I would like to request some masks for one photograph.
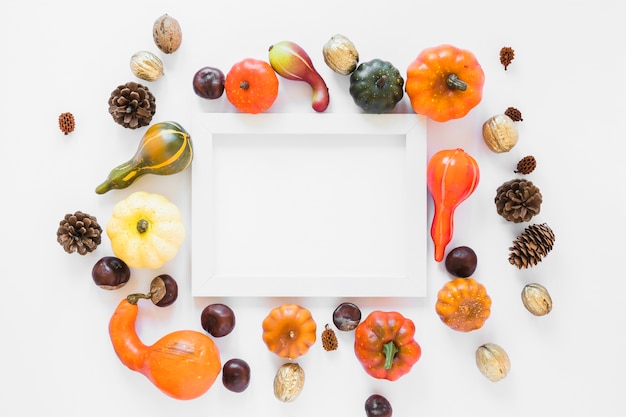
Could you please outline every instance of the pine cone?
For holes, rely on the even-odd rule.
[[[542,201],[542,195],[539,189],[532,182],[525,179],[512,179],[498,187],[495,199],[494,199],[498,213],[507,220],[516,223],[529,221],[534,216],[539,214]]]
[[[513,172],[517,173],[524,174],[524,175],[529,174],[535,170],[537,164],[535,157],[531,155],[527,156],[526,156],[520,160],[517,164],[517,169]]]
[[[57,241],[64,249],[68,253],[78,252],[80,255],[84,255],[95,250],[101,242],[102,227],[98,224],[96,217],[95,217],[77,210],[74,214],[66,214],[63,220],[60,221],[57,233]]]
[[[503,65],[505,70],[507,70],[508,64],[509,66],[514,58],[514,50],[510,47],[502,47],[500,51],[500,61],[502,65]]]
[[[156,101],[154,96],[147,87],[135,82],[130,82],[119,86],[112,92],[108,102],[109,106],[109,112],[112,116],[115,122],[127,128],[134,129],[149,125],[156,110]]]
[[[72,113],[68,112],[67,112],[60,114],[58,120],[60,130],[66,135],[71,132],[74,131],[75,127],[75,119]]]
[[[523,121],[521,111],[516,108],[512,107],[508,107],[505,111],[504,114],[508,116],[514,121]]]
[[[325,329],[322,333],[321,339],[323,347],[327,351],[335,351],[338,347],[338,341],[336,335],[332,329],[326,323]]]
[[[534,224],[526,228],[522,234],[513,242],[513,246],[509,248],[510,252],[509,259],[509,263],[515,266],[519,269],[531,267],[536,265],[552,250],[555,240],[555,235],[551,228],[545,223],[541,224]]]

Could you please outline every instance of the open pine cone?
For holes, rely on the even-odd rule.
[[[145,85],[134,82],[130,82],[119,86],[112,92],[108,102],[109,106],[109,112],[112,116],[115,122],[127,128],[134,129],[149,125],[156,110],[156,101],[154,96]]]
[[[57,241],[64,249],[68,253],[78,252],[80,255],[84,255],[95,250],[101,242],[101,237],[102,229],[95,217],[77,210],[74,214],[66,214],[59,224],[57,232]]]
[[[520,236],[513,242],[513,246],[509,248],[510,252],[509,259],[509,263],[515,266],[519,269],[531,267],[538,264],[552,249],[555,241],[555,235],[551,228],[545,223],[541,224],[534,224],[526,228]]]
[[[532,182],[525,179],[512,179],[498,187],[495,199],[494,199],[498,213],[507,220],[516,223],[525,222],[531,220],[533,216],[539,214],[542,201],[542,195],[539,189]]]

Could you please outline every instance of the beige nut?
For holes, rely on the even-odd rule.
[[[347,75],[353,72],[356,68],[359,61],[359,54],[354,45],[348,38],[340,34],[336,34],[329,39],[323,47],[323,54],[324,60],[330,69],[342,75]]]
[[[499,114],[488,119],[482,126],[482,132],[484,140],[489,149],[497,153],[509,152],[517,143],[519,138],[518,132],[514,122],[509,116],[503,114]]]
[[[304,371],[298,363],[286,363],[281,365],[276,374],[274,380],[274,394],[276,398],[283,402],[291,402],[295,400],[300,393],[304,385],[305,377]]]
[[[475,354],[477,367],[483,375],[493,382],[499,381],[506,377],[510,369],[510,360],[505,350],[500,346],[494,343],[487,343],[478,347]]]
[[[132,55],[130,62],[130,67],[133,74],[137,77],[147,81],[156,81],[164,74],[162,61],[154,54],[148,51],[139,51]]]
[[[153,25],[153,39],[157,47],[163,52],[167,54],[170,54],[178,50],[182,42],[182,32],[181,27],[178,21],[172,17],[166,14],[164,14],[155,21]]]
[[[542,316],[550,313],[552,306],[552,299],[547,289],[541,285],[536,283],[532,283],[525,286],[522,291],[521,296],[524,305],[529,312],[536,316]]]

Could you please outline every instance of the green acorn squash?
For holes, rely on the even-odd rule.
[[[374,59],[367,62],[363,62],[351,73],[349,91],[356,105],[358,106],[366,113],[380,114],[392,110],[398,102],[402,99],[404,92],[403,93],[404,80],[398,69],[389,62],[378,59]]]

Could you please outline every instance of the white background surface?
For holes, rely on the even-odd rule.
[[[622,177],[624,90],[618,65],[623,38],[616,1],[540,2],[541,6],[500,1],[342,2],[321,0],[309,5],[283,1],[223,2],[108,1],[97,7],[79,1],[2,3],[0,86],[3,157],[1,168],[4,189],[0,235],[3,239],[0,368],[0,415],[131,416],[363,415],[364,400],[374,392],[389,398],[396,416],[508,416],[584,414],[622,416],[624,330],[622,253]],[[473,246],[480,260],[474,277],[485,284],[493,300],[492,315],[482,329],[468,334],[455,332],[442,325],[434,310],[437,291],[449,278],[441,265],[434,262],[429,244],[428,296],[422,299],[355,299],[365,315],[375,309],[397,310],[415,322],[423,356],[408,375],[395,382],[374,380],[363,371],[352,352],[353,333],[338,333],[340,349],[326,353],[319,342],[299,361],[308,376],[304,391],[294,403],[282,404],[272,396],[272,378],[281,361],[266,349],[261,338],[261,322],[270,309],[283,302],[298,302],[312,310],[321,330],[342,298],[271,299],[267,298],[192,299],[189,289],[190,246],[187,239],[176,259],[157,271],[134,270],[130,284],[118,291],[102,291],[91,282],[90,269],[99,258],[112,253],[108,239],[90,256],[68,255],[55,241],[56,226],[66,213],[82,210],[94,215],[105,225],[115,203],[135,190],[161,192],[180,206],[190,231],[190,172],[169,177],[143,178],[129,189],[96,196],[94,189],[113,167],[131,157],[142,132],[125,129],[114,123],[107,111],[107,100],[114,87],[134,79],[127,64],[133,52],[145,49],[157,52],[151,37],[152,21],[166,12],[180,21],[184,36],[180,51],[164,59],[166,76],[149,86],[158,100],[154,121],[175,120],[188,126],[194,112],[234,112],[225,98],[210,103],[194,96],[190,80],[198,68],[209,64],[227,71],[234,62],[247,57],[266,59],[268,46],[280,40],[294,40],[306,49],[331,88],[330,112],[358,112],[347,91],[349,79],[332,73],[323,62],[320,48],[335,33],[343,33],[355,43],[363,61],[376,58],[388,59],[403,72],[422,49],[448,42],[475,52],[487,76],[483,101],[465,119],[428,125],[428,152],[459,145],[475,156],[481,168],[481,181],[473,196],[457,210],[453,246]],[[119,300],[130,292],[144,291],[157,273],[169,273],[179,281],[180,297],[172,308],[161,309],[142,303],[137,330],[146,344],[175,329],[200,329],[200,311],[211,302],[227,302],[238,316],[235,332],[217,341],[224,362],[233,357],[246,358],[253,370],[249,389],[239,395],[226,390],[219,381],[201,398],[183,403],[162,395],[142,376],[122,367],[112,350],[107,333],[108,320]],[[529,178],[541,188],[545,200],[536,222],[547,222],[556,233],[556,245],[545,261],[532,270],[518,271],[507,263],[508,247],[524,226],[508,223],[498,216],[493,203],[496,187],[513,177],[514,164],[527,153],[537,156],[539,167]],[[509,154],[495,155],[485,147],[479,132],[482,122],[512,105],[523,112],[519,143]],[[484,342],[495,342],[507,349],[513,366],[508,377],[495,385],[482,376],[474,364],[474,349]],[[288,113],[312,112],[308,86],[281,80],[279,98],[270,111]],[[520,290],[531,281],[547,286],[555,304],[551,314],[537,319],[521,306]],[[76,116],[77,130],[66,137],[57,128],[57,116],[68,110]],[[504,45],[514,47],[517,58],[505,72],[497,54]],[[396,110],[411,112],[406,96]]]

